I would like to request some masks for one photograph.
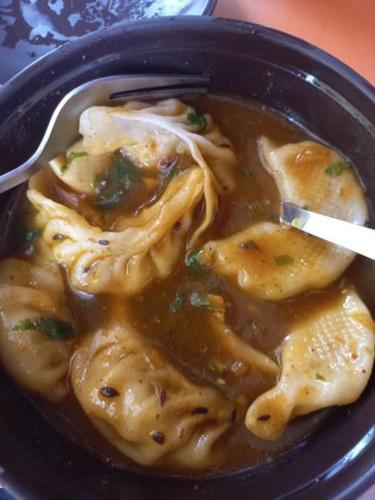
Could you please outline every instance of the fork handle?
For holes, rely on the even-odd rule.
[[[39,155],[35,154],[25,162],[14,169],[4,174],[0,175],[0,193],[7,191],[21,184],[26,181],[35,173],[39,170],[39,166],[37,165],[36,161]]]

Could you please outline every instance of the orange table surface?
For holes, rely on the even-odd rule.
[[[375,0],[218,0],[214,15],[222,17],[240,19],[268,26],[294,35],[320,47],[350,66],[374,85],[375,81]]]

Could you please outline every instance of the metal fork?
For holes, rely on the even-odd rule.
[[[307,210],[287,202],[281,202],[280,218],[280,222],[294,228],[318,237],[369,258],[375,261],[375,230],[370,228],[358,225]]]
[[[104,77],[87,82],[68,92],[54,110],[43,137],[38,147],[32,156],[23,163],[10,171],[0,176],[0,194],[22,183],[27,180],[51,159],[66,151],[67,147],[77,139],[80,114],[87,108],[93,105],[104,105],[119,104],[132,99],[144,99],[151,100],[186,95],[207,93],[209,79],[203,76],[193,75],[120,75]]]

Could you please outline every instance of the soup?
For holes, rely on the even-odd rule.
[[[310,139],[306,132],[260,106],[210,95],[187,104],[171,99],[157,104],[129,103],[123,108],[90,108],[81,116],[81,140],[31,179],[27,195],[18,208],[18,225],[23,223],[22,241],[0,265],[1,360],[12,377],[34,397],[35,404],[56,424],[111,461],[171,472],[192,473],[239,468],[269,460],[311,434],[325,414],[304,415],[329,406],[348,404],[360,397],[371,373],[374,350],[373,320],[359,295],[367,302],[365,273],[346,271],[355,256],[350,252],[278,224],[280,197],[321,212],[361,224],[366,222],[367,210],[363,194],[348,161],[333,150]]]

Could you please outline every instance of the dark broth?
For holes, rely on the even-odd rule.
[[[182,257],[176,272],[165,281],[153,284],[140,295],[130,298],[131,319],[135,327],[153,343],[188,377],[195,382],[214,385],[235,403],[237,410],[237,418],[231,429],[217,445],[222,454],[220,469],[234,469],[268,460],[305,438],[317,427],[326,413],[322,412],[293,421],[282,438],[272,443],[260,440],[247,431],[243,423],[246,408],[257,396],[274,385],[274,379],[255,372],[235,378],[228,369],[228,361],[215,342],[206,313],[193,307],[186,298],[193,292],[218,294],[224,298],[226,306],[226,321],[239,336],[275,359],[277,348],[287,333],[290,323],[300,318],[313,308],[325,308],[339,292],[344,283],[342,279],[327,289],[308,293],[277,303],[263,302],[240,292],[227,281],[208,272],[198,274],[187,268]],[[221,238],[232,234],[257,221],[278,220],[279,195],[273,180],[262,167],[258,158],[256,140],[263,134],[280,143],[295,142],[307,138],[306,132],[260,106],[217,97],[204,97],[195,102],[203,110],[209,112],[227,137],[231,140],[238,158],[236,173],[237,188],[234,194],[219,199],[219,212],[214,224],[204,236],[204,240]],[[71,394],[66,402],[52,408],[46,403],[37,402],[52,423],[58,421],[66,433],[77,437],[92,449],[120,464],[130,464],[95,431]],[[93,331],[105,322],[108,297],[93,297],[66,289],[79,331]],[[361,291],[371,307],[368,265],[358,259],[345,276]],[[70,192],[51,176],[50,194],[53,199],[66,203]],[[184,300],[181,306],[175,313],[170,309],[178,293]],[[80,199],[74,204],[84,212],[86,200]],[[111,224],[103,217],[100,222],[103,227]],[[191,472],[174,470],[168,472]],[[319,294],[319,307],[316,300]]]

